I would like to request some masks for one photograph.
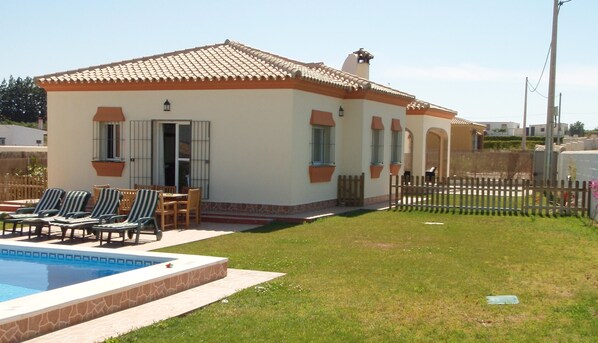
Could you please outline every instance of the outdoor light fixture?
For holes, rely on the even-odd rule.
[[[166,111],[170,111],[171,105],[169,101],[167,100],[166,100],[163,105],[164,106],[163,110]]]
[[[339,109],[338,113],[339,117],[343,117],[344,115],[344,108],[343,110],[342,106],[340,106]]]

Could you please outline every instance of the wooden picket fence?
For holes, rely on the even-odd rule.
[[[590,216],[590,208],[591,194],[588,182],[541,182],[526,180],[482,178],[435,178],[431,180],[424,177],[411,177],[406,179],[402,176],[390,176],[389,208],[400,210],[413,210],[460,213],[469,214],[510,214],[560,216],[568,215],[581,216]]]
[[[338,206],[364,206],[364,172],[360,176],[340,175],[338,176],[337,201]]]
[[[19,176],[8,174],[0,175],[0,201],[34,199],[39,199],[44,191],[47,187],[47,175],[33,177],[31,176]]]

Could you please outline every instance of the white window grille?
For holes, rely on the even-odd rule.
[[[371,164],[376,165],[383,164],[383,145],[384,139],[383,130],[377,129],[372,129],[372,149]]]
[[[330,165],[334,164],[334,127],[328,126],[317,126],[313,125],[312,128],[312,165]]]
[[[391,163],[396,164],[402,163],[402,144],[403,138],[402,131],[392,131],[391,134]]]
[[[98,161],[122,161],[122,145],[123,135],[121,122],[94,122],[94,149],[93,160]]]

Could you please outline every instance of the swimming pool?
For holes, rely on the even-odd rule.
[[[122,266],[135,265],[144,267],[74,284],[0,302],[0,342],[17,342],[88,320],[154,300],[225,277],[228,259],[217,257],[146,252],[118,251],[102,248],[69,247],[27,242],[0,242],[0,255],[9,256],[25,256],[42,255],[65,261],[100,260]]]
[[[88,257],[74,258],[74,255],[62,254],[52,254],[10,249],[0,249],[0,302],[45,291],[67,286],[144,267],[144,263],[134,263],[131,259],[130,263],[118,263],[116,259],[104,259]]]

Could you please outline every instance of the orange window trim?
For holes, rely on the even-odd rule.
[[[402,126],[401,128],[400,120],[398,119],[392,119],[391,124],[391,131],[402,131]]]
[[[93,118],[93,121],[98,122],[121,122],[126,121],[121,107],[98,107],[96,113]]]
[[[310,124],[313,125],[326,126],[330,126],[334,127],[335,123],[331,112],[327,112],[316,110],[312,110],[310,121]]]
[[[373,116],[372,118],[371,129],[376,130],[384,130],[384,126],[382,122],[382,118],[378,116]]]
[[[335,170],[335,166],[309,166],[309,171],[310,183],[330,182],[333,174]]]

